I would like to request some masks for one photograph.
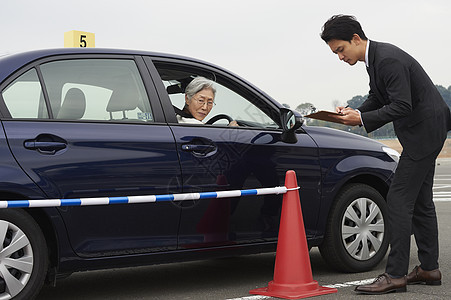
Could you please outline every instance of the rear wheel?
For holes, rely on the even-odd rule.
[[[350,184],[341,191],[331,209],[323,243],[319,248],[322,256],[326,261],[330,265],[337,270],[347,272],[361,272],[370,270],[376,266],[384,257],[388,248],[388,230],[387,215],[388,211],[386,202],[377,190],[365,184]]]
[[[44,282],[46,274],[48,261],[47,248],[43,234],[38,225],[29,215],[22,210],[18,209],[0,209],[0,300],[15,299],[34,299],[39,292]]]

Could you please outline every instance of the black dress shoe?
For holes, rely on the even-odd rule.
[[[358,286],[355,288],[355,292],[365,294],[370,294],[374,295],[395,292],[406,292],[406,286],[407,282],[406,280],[406,276],[399,278],[391,278],[387,273],[383,273],[385,274],[380,275],[376,278],[372,284]]]
[[[423,270],[420,266],[416,266],[413,270],[412,272],[407,275],[407,284],[416,284],[437,285],[441,285],[441,273],[439,269],[436,269],[431,271],[427,271]]]

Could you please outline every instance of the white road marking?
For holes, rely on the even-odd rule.
[[[369,279],[354,281],[329,285],[321,285],[324,287],[333,288],[337,288],[335,289],[341,288],[355,286],[368,284],[372,283],[375,279],[376,278],[372,278],[370,279]],[[254,295],[252,296],[248,296],[236,298],[231,298],[226,300],[252,300],[271,299],[275,299],[275,298],[267,296]]]
[[[451,202],[451,198],[434,198],[434,202]]]
[[[252,300],[269,299],[273,297],[266,296],[256,295],[252,295],[254,296],[249,296],[237,298],[226,299],[229,300]]]
[[[435,175],[434,179],[433,194],[433,198],[434,202],[450,202],[451,200],[451,175],[445,174],[447,175],[443,175],[441,174],[439,175]]]
[[[331,285],[323,285],[324,287],[335,288],[340,288],[354,286],[369,284],[374,282],[375,278],[370,278],[372,279],[367,279],[363,280],[355,281],[348,282],[335,284]]]
[[[437,185],[433,187],[433,190],[447,188],[451,188],[451,185]]]

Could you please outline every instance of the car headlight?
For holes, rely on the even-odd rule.
[[[397,163],[399,162],[400,154],[395,150],[391,148],[387,147],[382,147],[382,150],[388,155]]]

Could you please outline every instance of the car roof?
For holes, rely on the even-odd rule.
[[[25,65],[42,58],[59,55],[89,54],[126,55],[144,55],[156,57],[175,58],[210,64],[207,62],[184,56],[140,50],[117,49],[101,48],[56,48],[52,49],[35,50],[13,54],[8,54],[0,57],[0,83],[15,71]]]

